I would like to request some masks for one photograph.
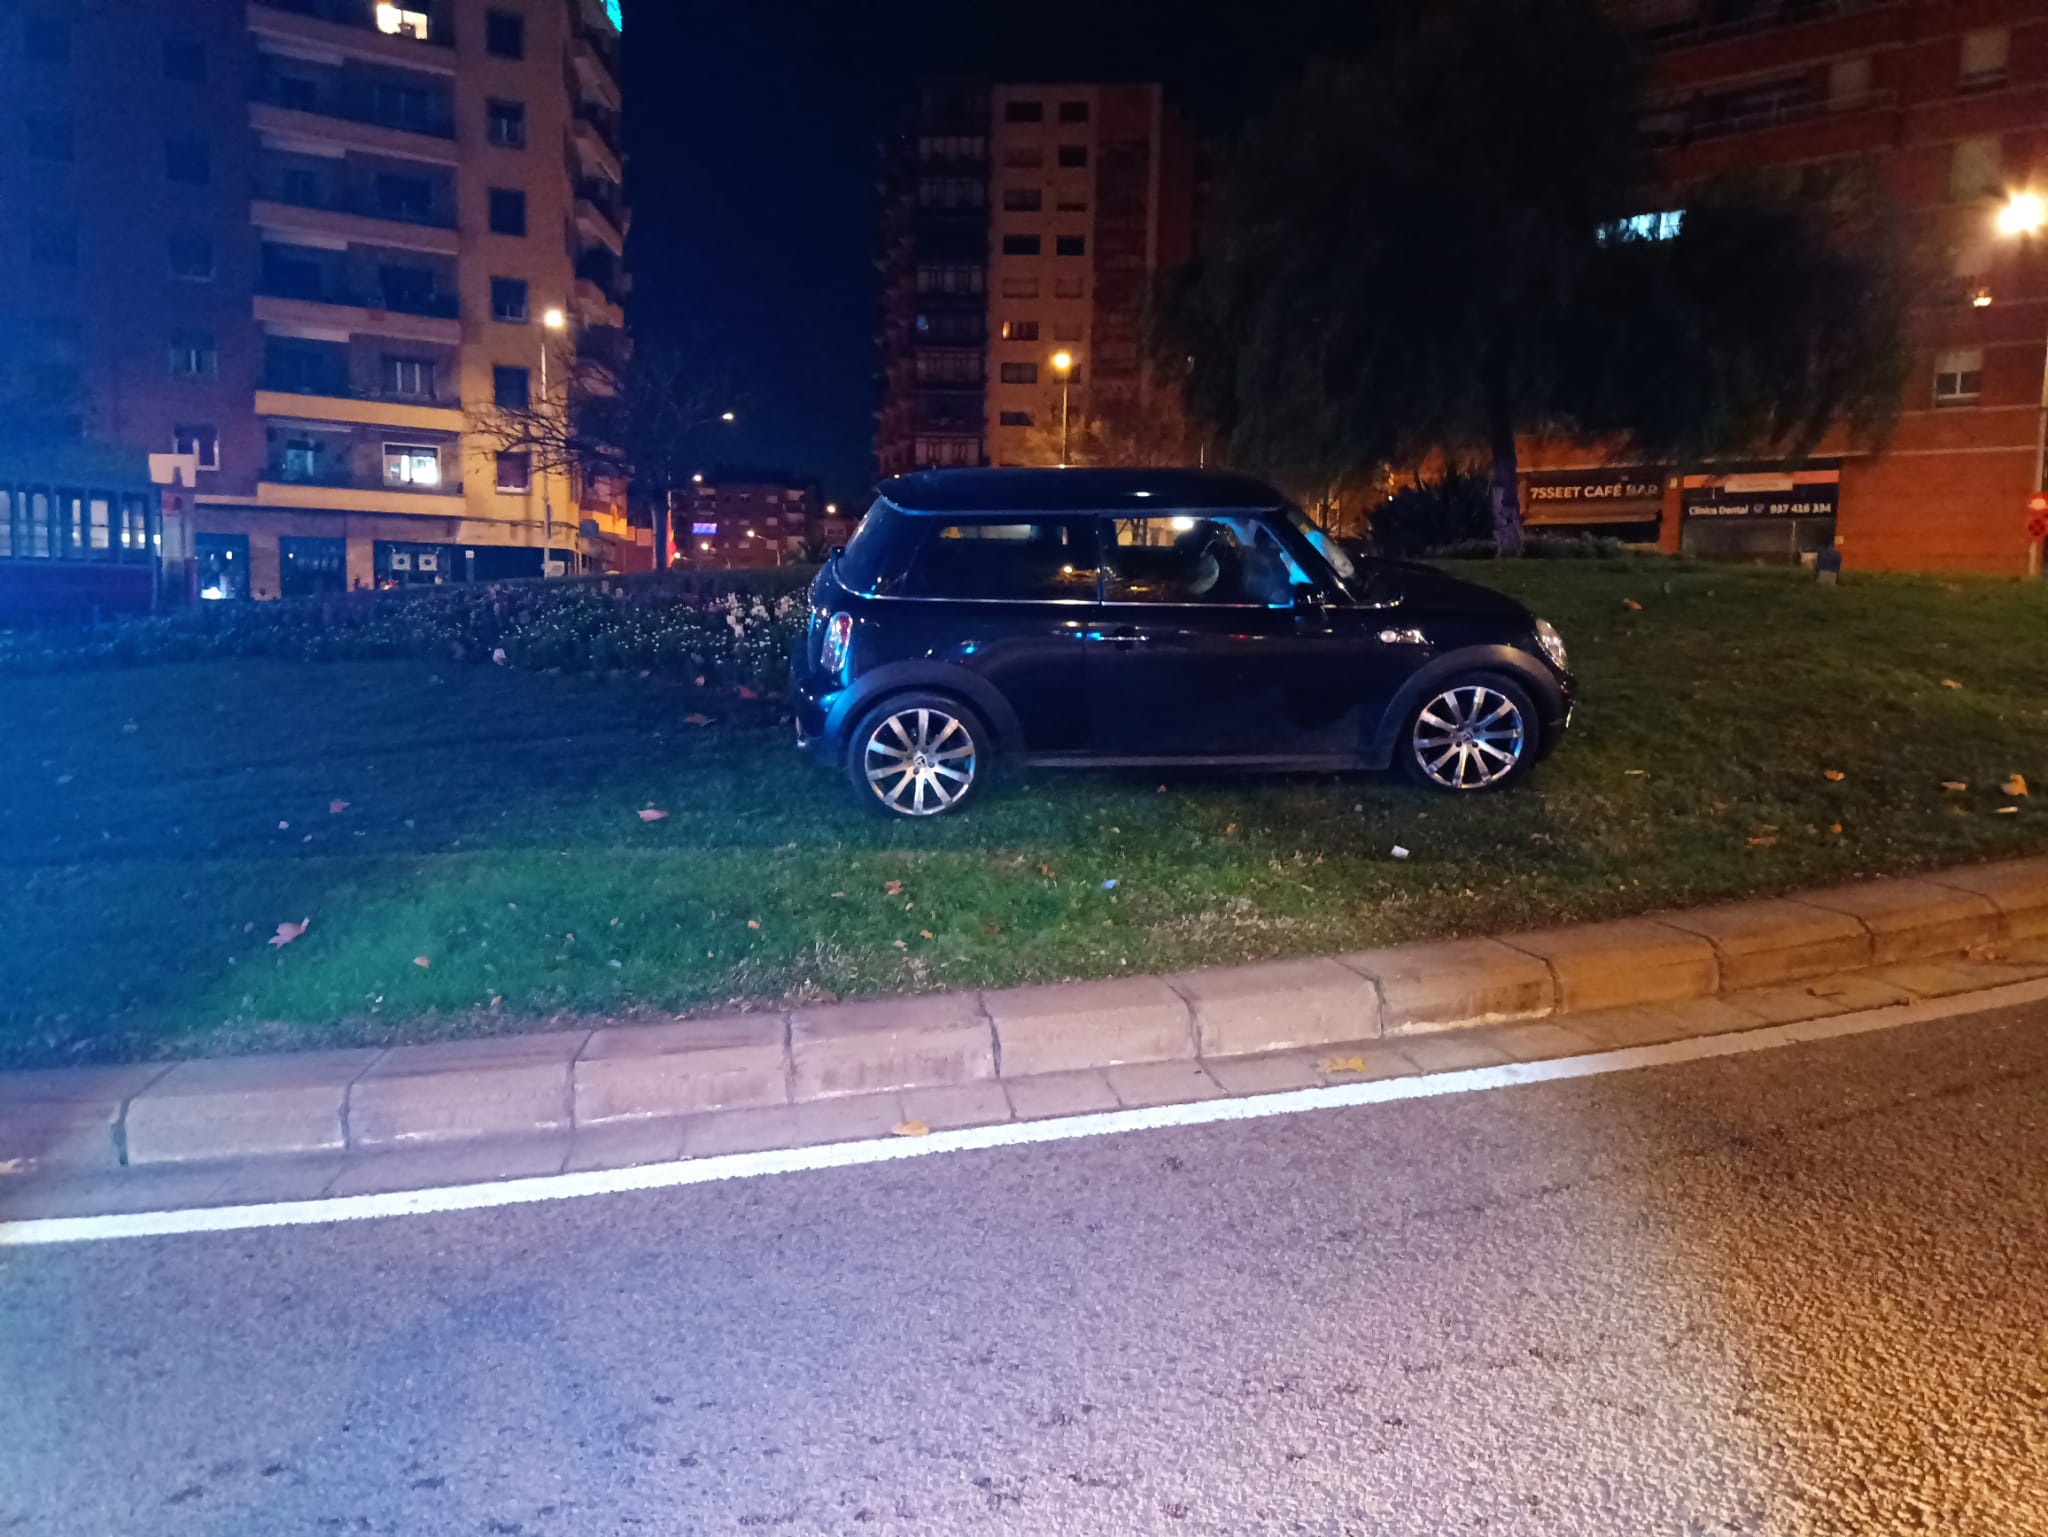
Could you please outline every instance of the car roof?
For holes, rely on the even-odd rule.
[[[879,494],[895,507],[909,514],[1126,513],[1156,510],[1267,510],[1283,505],[1287,498],[1257,478],[1228,472],[1183,468],[1005,468],[928,470],[887,479],[878,486]]]

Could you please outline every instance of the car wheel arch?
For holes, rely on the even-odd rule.
[[[992,745],[1001,752],[1021,751],[1024,745],[1021,724],[1005,698],[989,681],[956,664],[918,658],[890,663],[865,673],[833,703],[827,725],[827,735],[843,745],[856,720],[892,696],[909,692],[932,691],[955,695],[981,715],[996,739]]]
[[[1426,699],[1456,679],[1484,673],[1506,674],[1529,692],[1540,710],[1562,709],[1562,692],[1557,682],[1534,657],[1510,645],[1468,645],[1435,657],[1411,674],[1396,691],[1382,715],[1372,745],[1371,761],[1383,766],[1392,762],[1409,717]],[[1539,733],[1536,755],[1541,756],[1551,744],[1543,720],[1530,723]]]

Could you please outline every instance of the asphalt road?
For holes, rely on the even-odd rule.
[[[2048,1005],[1743,1057],[1467,1096],[469,1214],[12,1252],[0,1260],[0,1532],[44,1534],[723,1534],[734,1533],[1299,1534],[2048,1534]]]

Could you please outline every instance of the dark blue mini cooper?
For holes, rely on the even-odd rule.
[[[1505,596],[1421,566],[1352,558],[1268,485],[1236,475],[1180,469],[926,471],[888,481],[858,532],[815,581],[808,635],[792,665],[799,741],[844,772],[863,805],[907,816],[932,816],[968,804],[1001,758],[1041,765],[1190,765],[1280,769],[1400,768],[1420,783],[1448,791],[1494,790],[1513,782],[1557,743],[1569,719],[1574,685],[1557,631]]]

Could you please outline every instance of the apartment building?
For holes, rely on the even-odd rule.
[[[801,564],[818,550],[828,522],[837,522],[837,509],[827,516],[817,483],[781,472],[734,468],[695,478],[690,486],[670,493],[670,515],[674,544],[673,564],[694,567],[734,568]]]
[[[1643,220],[1652,234],[1680,228],[1689,187],[1733,173],[1776,175],[1807,198],[1873,193],[1900,213],[1921,272],[1911,316],[1913,363],[1895,434],[1880,453],[1837,438],[1801,464],[1606,465],[1569,448],[1535,443],[1524,499],[1534,525],[1602,527],[1697,553],[1788,557],[1834,547],[1848,568],[2039,572],[2039,544],[2026,534],[2028,496],[2042,483],[2044,377],[2048,377],[2048,228],[2025,234],[2005,212],[2016,197],[2048,196],[2048,7],[2025,0],[1621,0],[1615,14],[1643,39],[1655,76],[1647,125],[1659,145],[1661,186]]]
[[[884,476],[931,466],[1058,463],[1062,409],[1076,426],[1141,403],[1151,388],[1143,357],[1142,330],[1147,288],[1156,273],[1187,258],[1194,239],[1195,140],[1154,84],[998,84],[928,82],[891,151],[884,185],[882,371],[876,457]]]
[[[547,405],[577,349],[621,344],[625,213],[621,188],[617,5],[591,0],[233,0],[80,0],[12,6],[0,16],[0,67],[21,154],[0,155],[0,205],[37,211],[0,244],[0,275],[19,298],[5,324],[76,403],[72,426],[89,443],[192,456],[196,485],[164,506],[160,554],[194,596],[259,598],[395,584],[541,574],[546,546],[558,571],[611,564],[630,538],[621,497],[493,449],[474,429],[491,406]]]

